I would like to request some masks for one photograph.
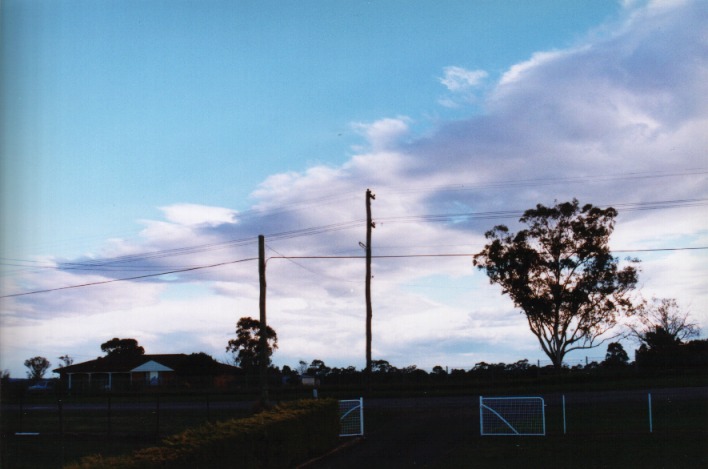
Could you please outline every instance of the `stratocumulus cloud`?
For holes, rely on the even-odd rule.
[[[505,71],[470,118],[438,125],[424,136],[413,134],[411,118],[399,116],[351,125],[366,140],[345,163],[271,175],[253,190],[251,210],[237,212],[227,207],[211,207],[182,203],[162,207],[164,219],[146,220],[140,237],[107,242],[104,251],[75,259],[43,259],[43,270],[25,269],[7,286],[12,293],[176,270],[168,276],[3,299],[3,342],[12,344],[22,321],[48,319],[56,332],[75,338],[61,343],[59,353],[87,342],[66,329],[81,321],[98,322],[97,317],[122,318],[109,329],[99,330],[96,345],[113,336],[136,336],[151,353],[205,350],[219,358],[239,316],[257,316],[256,235],[267,235],[269,322],[281,337],[276,363],[293,365],[300,359],[324,359],[328,364],[362,366],[364,345],[363,243],[365,230],[364,190],[374,190],[374,255],[471,254],[482,249],[484,232],[499,222],[513,226],[522,209],[577,197],[583,203],[617,206],[620,212],[613,248],[631,250],[678,246],[705,246],[706,236],[706,150],[708,143],[708,48],[705,9],[697,2],[639,9],[613,31],[566,50],[541,51]],[[479,361],[510,361],[541,356],[533,338],[513,305],[473,269],[470,256],[374,258],[374,355],[400,366],[472,366]],[[708,329],[705,251],[647,254],[640,279],[646,295],[670,296],[691,305],[696,320]],[[484,71],[447,67],[440,81],[451,93],[478,87],[488,77]],[[663,211],[649,210],[652,201],[685,201]],[[227,262],[219,267],[188,270]]]

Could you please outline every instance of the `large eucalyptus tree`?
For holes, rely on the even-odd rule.
[[[514,234],[504,225],[498,225],[485,234],[489,242],[474,258],[474,265],[487,273],[490,283],[499,285],[526,317],[529,327],[556,368],[560,368],[567,353],[573,350],[591,348],[604,342],[606,335],[616,324],[619,316],[632,310],[631,292],[637,284],[636,260],[621,268],[619,259],[612,256],[608,245],[617,212],[614,208],[601,209],[590,204],[582,206],[575,199],[570,202],[559,203],[552,207],[546,207],[540,204],[524,213],[519,221],[529,227]]]

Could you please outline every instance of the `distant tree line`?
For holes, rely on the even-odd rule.
[[[692,339],[700,336],[700,329],[696,323],[690,321],[688,312],[682,311],[675,299],[653,298],[635,307],[625,335],[635,340],[639,346],[635,351],[635,362],[631,361],[621,342],[608,343],[605,359],[601,363],[593,362],[569,367],[553,359],[553,368],[557,371],[579,371],[634,368],[640,371],[702,369],[708,368],[708,340]],[[373,360],[371,368],[372,381],[376,383],[404,382],[409,383],[429,382],[442,379],[460,379],[464,377],[507,376],[532,376],[549,367],[541,367],[523,359],[511,364],[479,362],[469,369],[448,369],[436,365],[429,373],[414,365],[398,368],[385,360]],[[271,358],[278,345],[277,333],[271,327],[267,327],[267,354],[270,380],[283,385],[300,385],[303,375],[309,375],[321,383],[346,384],[360,384],[364,381],[363,371],[351,366],[339,368],[327,366],[323,360],[315,359],[309,365],[303,360],[294,369],[287,365],[280,368],[272,365]],[[260,321],[249,317],[243,317],[236,323],[236,339],[229,340],[226,349],[233,354],[233,363],[239,366],[247,382],[259,372]],[[117,360],[133,358],[145,354],[144,348],[134,339],[114,338],[100,345],[106,359]],[[24,365],[28,368],[27,377],[33,381],[41,380],[52,364],[45,357],[37,356],[24,361]],[[189,357],[190,368],[196,373],[207,373],[219,364],[208,354],[200,352]],[[60,357],[61,367],[72,365],[73,359],[67,354]],[[2,382],[6,386],[11,376],[6,369],[2,374]]]

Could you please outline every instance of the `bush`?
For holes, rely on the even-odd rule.
[[[237,419],[200,426],[166,438],[160,446],[139,450],[130,455],[104,458],[100,455],[84,457],[80,462],[64,467],[68,469],[102,468],[107,469],[164,468],[190,468],[199,467],[222,468],[263,468],[290,467],[311,457],[325,452],[337,443],[339,432],[338,406],[336,400],[309,400],[282,404],[271,410],[243,419]]]

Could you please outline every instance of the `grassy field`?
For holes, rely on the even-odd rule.
[[[691,434],[647,434],[581,435],[549,436],[541,438],[499,437],[471,440],[469,444],[446,455],[430,466],[443,468],[458,467],[514,467],[558,469],[577,468],[675,468],[679,469],[708,467],[708,456],[706,446],[706,432]]]
[[[160,398],[155,396],[111,398],[103,397],[63,398],[60,406],[56,398],[43,396],[26,399],[21,408],[17,406],[4,410],[1,421],[2,443],[0,450],[0,468],[60,468],[64,464],[86,455],[98,453],[109,455],[125,453],[155,444],[164,437],[209,421],[224,420],[243,417],[252,414],[249,407],[238,407],[219,401],[212,402],[202,396],[198,398]]]

